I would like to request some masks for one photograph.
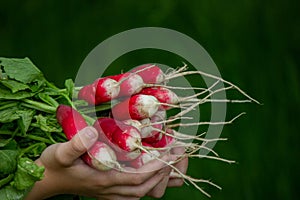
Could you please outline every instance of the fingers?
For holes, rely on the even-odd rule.
[[[97,200],[138,200],[141,198],[132,197],[124,196],[113,194],[109,195],[100,195],[98,199],[97,197]]]
[[[161,198],[164,194],[169,181],[169,175],[171,171],[171,169],[169,166],[168,171],[162,180],[153,188],[152,189],[148,194],[147,192],[147,196],[153,197],[156,198]]]
[[[156,173],[156,174],[144,182],[138,185],[127,185],[113,186],[106,189],[103,192],[107,194],[116,194],[124,196],[140,198],[144,197],[150,191],[156,186],[163,182],[166,176],[167,178],[171,170],[168,168],[164,168]],[[167,184],[165,181],[165,184],[162,189],[162,193],[164,193],[165,188]],[[159,191],[159,194],[161,194],[161,191]]]
[[[59,145],[56,150],[55,155],[57,162],[64,166],[71,166],[76,159],[77,159],[89,149],[96,141],[98,137],[98,134],[96,130],[92,127],[87,127],[83,129],[77,134],[69,141],[68,142],[59,144]]]
[[[109,175],[111,178],[107,184],[108,186],[117,185],[137,185],[142,184],[146,180],[153,176],[157,173],[159,169],[161,169],[167,165],[165,163],[175,160],[174,159],[176,158],[166,155],[161,158],[164,162],[163,162],[159,160],[154,160],[146,164],[142,167],[138,169],[133,170],[133,169],[126,173],[127,172],[121,172],[114,170],[108,171]]]
[[[171,172],[171,175],[169,179],[168,186],[169,187],[178,187],[182,186],[184,182],[182,178],[178,178],[178,176],[173,177]],[[186,174],[188,166],[188,158],[185,158],[179,162],[175,164],[174,163],[174,168],[175,167],[184,174]],[[172,153],[178,155],[182,155],[186,152],[185,151],[183,147],[180,147],[172,149]]]
[[[185,174],[187,172],[188,164],[188,158],[185,158],[179,162],[173,165],[175,166],[175,167],[183,173]],[[177,147],[173,149],[172,150],[172,154],[178,155],[182,155],[186,152],[185,151],[184,147]]]

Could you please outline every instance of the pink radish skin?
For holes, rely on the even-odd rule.
[[[129,152],[133,151],[137,149],[138,148],[136,147],[141,145],[141,136],[139,132],[135,127],[127,125],[122,123],[119,124],[120,129],[116,129],[113,134],[112,137],[112,142],[116,144],[122,149]]]
[[[78,94],[78,98],[86,101],[91,105],[98,105],[102,103],[104,103],[116,98],[119,95],[120,91],[120,87],[116,81],[112,79],[105,77],[104,78],[100,78],[94,81],[92,84],[84,86],[79,92]]]
[[[96,120],[93,126],[95,126],[93,127],[100,132],[100,129],[111,142],[112,140],[112,136],[114,132],[117,129],[119,129],[117,122],[117,121],[111,118],[108,118],[104,117],[102,118],[98,118],[98,120]]]
[[[139,149],[136,149],[136,146],[141,144],[141,139],[138,130],[133,127],[126,125],[119,121],[117,121],[111,118],[99,118],[94,124],[93,126],[95,127],[99,134],[99,140],[104,142],[110,146],[115,152],[118,160],[121,161],[127,161],[132,160],[138,157],[141,153]],[[114,130],[109,133],[105,133],[104,129],[105,130],[111,130],[109,129]],[[110,138],[107,137],[108,134]]]
[[[145,138],[142,138],[142,142],[145,142],[151,144],[155,143],[160,141],[163,135],[162,133],[156,132],[156,133],[149,136]]]
[[[91,105],[96,105],[96,101],[95,98],[96,94],[95,90],[96,91],[95,87],[91,84],[89,85],[87,85],[80,89],[80,90],[78,94],[78,99],[84,100]]]
[[[141,136],[138,130],[134,127],[126,124],[120,121],[115,120],[111,118],[100,118],[94,123],[94,127],[98,130],[101,126],[101,128],[103,132],[110,141],[117,145],[122,149],[129,152],[132,151],[136,150],[137,146],[135,145],[138,144],[138,146],[141,142]]]
[[[105,144],[101,142],[96,142],[93,146],[89,151],[89,153],[82,154],[82,160],[90,166],[99,170],[107,170],[113,168],[117,162],[116,156],[111,148]],[[88,125],[80,113],[71,107],[66,105],[59,105],[56,112],[57,121],[61,125],[66,136],[68,140],[71,140],[79,131],[88,126]],[[102,153],[104,156],[100,156]]]
[[[129,119],[140,120],[151,117],[156,113],[160,105],[158,101],[155,97],[149,95],[145,95],[137,94],[139,95],[134,95],[131,97],[115,105],[112,109],[112,113],[114,118],[118,120],[125,120]]]
[[[59,105],[56,112],[56,115],[58,123],[61,125],[64,132],[68,140],[71,140],[79,131],[88,126],[88,125],[80,113],[71,107],[66,105]]]
[[[137,72],[137,74],[142,78],[145,84],[155,84],[164,82],[165,76],[163,72],[158,66],[151,64],[145,64],[140,66],[139,66],[131,70],[131,72]],[[138,72],[136,71],[140,71]]]
[[[162,87],[149,87],[142,89],[140,92],[140,94],[148,95],[152,95],[152,96],[156,97],[159,102],[168,104],[175,105],[179,104],[179,99],[177,95],[172,91],[166,88]],[[161,104],[160,109],[169,109],[169,107]]]
[[[120,84],[120,91],[118,95],[118,97],[127,97],[137,93],[141,90],[144,85],[143,79],[137,74],[129,73],[126,73],[117,75],[111,76],[108,77],[116,81]]]
[[[103,171],[111,169],[115,167],[117,162],[117,158],[115,153],[108,145],[103,142],[97,141],[89,151],[89,152],[83,155],[82,157],[88,165],[92,166],[97,169]]]
[[[160,140],[156,142],[149,144],[153,147],[158,148],[163,148],[168,146],[169,145],[173,144],[173,143],[177,141],[174,138],[174,137],[164,134],[162,134],[162,136]],[[171,134],[172,132],[172,130],[167,130],[167,132]]]

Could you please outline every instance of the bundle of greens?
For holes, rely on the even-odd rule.
[[[0,199],[22,199],[30,189],[36,181],[43,179],[44,168],[36,165],[33,161],[39,157],[43,150],[51,144],[67,141],[62,131],[61,126],[57,123],[55,115],[56,109],[59,104],[65,104],[74,106],[71,100],[72,94],[74,87],[72,80],[66,80],[64,89],[60,89],[46,80],[42,73],[28,58],[20,59],[16,59],[0,58],[0,153]]]

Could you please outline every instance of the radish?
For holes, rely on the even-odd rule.
[[[88,152],[82,156],[82,158],[88,165],[92,166],[97,169],[102,171],[111,169],[115,167],[116,167],[117,159],[115,152],[106,144],[103,142],[97,141]]]
[[[81,115],[81,114],[71,107],[66,105],[62,105],[62,104],[58,106],[56,113],[57,120],[60,125],[61,125],[64,132],[68,140],[71,140],[79,131],[88,126],[88,125],[85,120]]]
[[[131,97],[115,105],[112,109],[112,113],[114,118],[118,120],[122,120],[131,119],[140,120],[151,117],[152,116],[156,113],[160,105],[160,104],[156,98],[152,96],[138,94],[140,95],[134,95]]]
[[[113,133],[112,137],[112,141],[116,144],[121,148],[126,151],[130,152],[136,150],[137,150],[137,146],[141,145],[141,136],[138,130],[132,126],[124,124],[125,123],[118,123],[119,129],[116,129]]]
[[[164,74],[162,70],[156,65],[150,64],[145,64],[140,66],[139,66],[131,70],[131,72],[133,72],[137,74],[143,79],[144,83],[149,84],[162,83],[164,80]]]
[[[177,95],[173,92],[170,90],[166,88],[160,87],[149,87],[142,89],[140,92],[140,94],[148,95],[152,95],[152,96],[156,97],[159,102],[169,104],[175,105],[179,103],[179,99]],[[163,109],[167,109],[170,107],[163,105],[159,108]]]
[[[120,91],[118,95],[118,97],[125,97],[130,96],[139,92],[142,88],[144,84],[143,80],[138,74],[130,73],[125,73],[121,74],[112,76],[108,76],[108,78],[110,78],[116,81],[117,81],[120,86]]]
[[[139,93],[139,94],[150,95],[156,97],[158,101],[162,104],[159,109],[162,110],[166,110],[170,109],[170,104],[172,108],[173,107],[176,107],[174,106],[180,103],[189,102],[191,103],[182,104],[178,107],[183,108],[187,106],[192,106],[196,104],[198,102],[203,103],[210,102],[212,101],[207,100],[208,98],[217,92],[221,92],[218,90],[214,92],[213,92],[202,99],[199,99],[195,98],[209,91],[207,90],[203,91],[190,96],[184,97],[178,97],[176,93],[169,89],[164,86],[158,86],[154,87],[147,87],[142,89]],[[224,101],[219,101],[222,102],[226,102]]]
[[[148,142],[150,143],[158,141],[161,137],[161,130],[163,126],[163,124],[154,124],[152,127],[151,123],[151,119],[147,118],[140,121],[140,122],[136,120],[132,120],[130,119],[122,121],[126,124],[133,126],[139,130],[141,135],[142,141],[147,143]]]
[[[196,74],[207,77],[213,79],[218,81],[216,82],[222,82],[230,86],[225,90],[229,89],[234,88],[251,101],[252,101],[258,104],[262,104],[250,96],[237,86],[230,82],[223,79],[223,78],[210,74],[200,71],[185,71],[187,70],[187,66],[186,64],[178,69],[172,71],[167,73],[164,73],[157,65],[145,64],[133,69],[133,70],[130,71],[140,75],[146,84],[156,84],[165,83],[172,79],[179,77],[183,77],[183,76]],[[245,100],[239,101],[240,100],[234,102],[236,103],[240,103],[249,102]],[[184,89],[194,89],[196,88],[189,87],[187,88],[181,88]],[[222,102],[227,102],[227,100],[221,101]],[[176,90],[176,87],[169,87],[171,88],[175,88]],[[181,87],[177,87],[178,90]]]
[[[163,134],[157,131],[157,132],[154,133],[148,136],[149,137],[142,138],[142,141],[150,144],[157,142],[161,139]]]
[[[175,141],[174,137],[170,136],[171,135],[162,134],[162,136],[158,141],[151,143],[151,147],[152,146],[156,148],[160,148],[165,147],[174,143],[175,143],[176,139]]]
[[[141,132],[142,124],[140,121],[131,119],[129,119],[121,121],[126,124],[134,127],[139,131]],[[142,133],[141,134],[142,136]]]
[[[114,151],[110,147],[105,144],[101,142],[96,142],[90,150],[89,148],[89,152],[82,155],[82,160],[90,166],[95,168],[99,170],[107,170],[119,165],[118,164]],[[59,105],[56,112],[57,121],[61,125],[66,136],[68,140],[71,140],[79,131],[88,126],[86,122],[79,112],[69,106],[65,105]]]
[[[129,162],[128,165],[135,168],[139,168],[146,164],[147,163],[151,161],[160,156],[160,152],[154,149],[152,149],[147,152],[143,151],[141,153],[137,158]],[[145,147],[150,147],[152,146],[144,142],[141,144]]]
[[[114,131],[119,128],[117,124],[116,120],[115,120],[111,118],[104,117],[102,118],[98,118],[95,122],[93,126],[98,130],[98,132],[102,131],[109,140],[112,141],[112,136]]]
[[[111,118],[100,118],[96,120],[93,126],[95,127],[99,134],[99,140],[104,142],[110,146],[115,152],[119,161],[125,161],[132,160],[139,156],[141,152],[137,147],[141,145],[141,139],[140,134],[138,130],[132,126],[127,125],[122,122],[116,120]]]
[[[98,105],[102,103],[107,102],[115,98],[119,95],[120,91],[120,86],[117,81],[107,77],[103,77],[105,78],[100,78],[94,81],[92,84],[84,86],[85,87],[81,88],[78,94],[78,98],[87,101],[89,104],[94,105]]]

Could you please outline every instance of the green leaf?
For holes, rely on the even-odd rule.
[[[17,157],[19,153],[17,150],[0,150],[0,161],[1,159],[0,166],[0,175],[10,174],[11,173],[15,171],[17,164]]]
[[[15,93],[22,90],[29,89],[30,89],[28,85],[24,84],[14,80],[6,79],[8,80],[0,80],[2,84],[8,88],[13,92],[11,93]]]
[[[26,91],[20,91],[13,93],[7,88],[6,87],[0,86],[0,100],[2,99],[13,100],[17,100],[27,98],[35,95],[35,93]]]
[[[30,88],[32,92],[37,92],[43,87],[41,86],[45,86],[46,80],[44,77],[38,77],[35,81],[35,82],[29,84]]]
[[[3,188],[1,188],[0,193],[0,199],[3,200],[20,200],[24,199],[26,194],[27,194],[29,190],[18,190],[15,188],[11,186],[7,186]]]
[[[24,190],[32,187],[36,181],[42,180],[44,171],[45,170],[44,167],[41,167],[35,164],[31,159],[27,158],[20,158],[18,162],[17,170],[15,174],[14,180],[12,184],[16,189],[20,190]]]
[[[4,71],[9,78],[14,79],[21,82],[26,84],[29,83],[33,82],[39,79],[44,75],[41,72],[27,57],[23,59],[17,58],[5,58],[1,57],[0,60],[0,65],[3,66]]]
[[[17,114],[18,108],[16,107],[12,107],[2,110],[0,110],[0,123],[8,123],[13,121],[17,119],[19,119],[20,116]]]
[[[7,140],[9,140],[8,143],[7,143],[3,146],[1,148],[5,147],[5,150],[15,150],[13,151],[17,150],[18,145],[16,141],[11,138],[9,139]]]
[[[68,95],[71,99],[73,97],[74,85],[74,83],[72,79],[68,79],[65,81],[65,85],[67,92]]]
[[[11,138],[6,139],[0,138],[0,148],[3,147],[4,147],[9,144],[9,143],[11,140]]]
[[[0,188],[8,183],[13,179],[14,175],[15,174],[9,174],[8,176],[0,180]]]
[[[32,124],[36,127],[39,127],[42,131],[49,132],[62,132],[62,129],[57,122],[55,118],[51,117],[50,116],[46,117],[40,114],[36,116],[35,115],[36,123]]]
[[[45,143],[41,142],[40,143],[36,143],[30,146],[25,149],[22,150],[21,154],[25,154],[29,157],[33,157],[35,158],[41,155],[41,154],[45,149],[47,147]]]
[[[27,109],[29,110],[19,110],[15,113],[20,117],[18,121],[18,124],[20,128],[23,135],[25,135],[31,123],[33,117],[35,113],[35,110],[31,110]]]
[[[73,105],[76,107],[84,106],[88,106],[89,105],[88,102],[87,102],[84,100],[75,100],[77,101],[73,101]]]
[[[58,107],[59,105],[59,103],[53,98],[49,95],[45,93],[39,93],[38,96],[41,100],[50,105],[54,107]]]

